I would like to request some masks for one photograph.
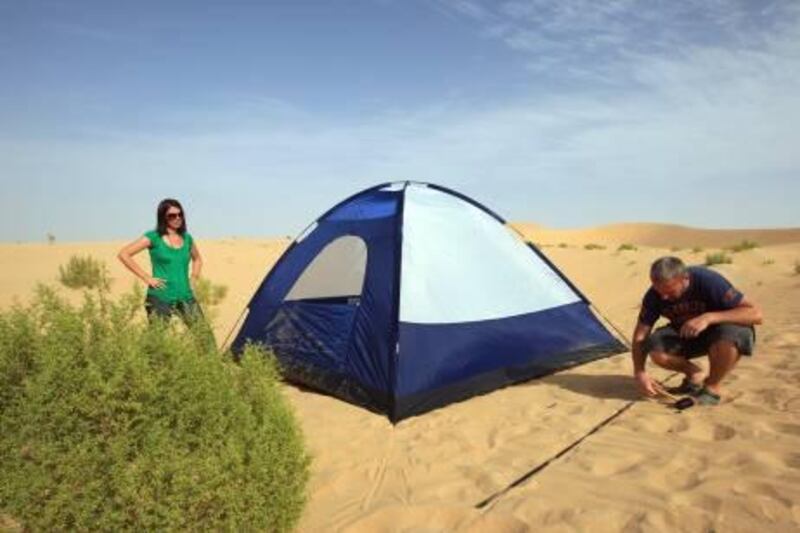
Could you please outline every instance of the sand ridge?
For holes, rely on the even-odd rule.
[[[532,242],[554,245],[562,243],[583,245],[591,243],[604,244],[618,244],[629,243],[642,246],[666,248],[692,248],[696,247],[721,248],[732,246],[745,241],[755,242],[762,246],[783,244],[800,243],[800,228],[766,229],[700,229],[677,225],[646,223],[618,223],[594,228],[572,229],[554,229],[534,224],[521,222],[509,224]]]

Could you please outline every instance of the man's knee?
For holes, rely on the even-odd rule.
[[[650,359],[658,366],[665,367],[669,365],[672,356],[662,351],[657,351],[653,350],[649,354]]]
[[[721,339],[712,343],[709,347],[709,357],[714,357],[718,355],[734,356],[738,359],[741,354],[739,348],[735,342],[725,339]]]

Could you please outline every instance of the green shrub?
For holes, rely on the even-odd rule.
[[[71,256],[66,266],[59,266],[59,280],[66,287],[74,289],[108,289],[110,282],[106,265],[101,261],[89,256],[83,257]]]
[[[191,335],[159,321],[149,326],[141,318],[141,301],[135,294],[113,301],[87,294],[81,307],[70,306],[51,289],[41,288],[30,307],[18,306],[0,315],[0,513],[28,530],[146,531],[163,530],[290,530],[298,520],[304,504],[309,460],[296,422],[279,389],[274,363],[260,350],[248,346],[240,366],[210,347],[203,354]]]
[[[723,252],[716,252],[718,253],[706,254],[705,265],[710,266],[720,264],[729,264],[733,262],[732,258]]]
[[[589,243],[583,247],[587,250],[605,250],[606,246],[593,243]]]
[[[727,249],[735,253],[749,250],[757,248],[759,245],[755,242],[747,240],[742,240],[740,243],[729,246]]]
[[[625,244],[621,244],[618,248],[618,251],[635,251],[639,249],[634,245],[629,243],[623,243]]]
[[[215,306],[222,302],[226,296],[228,291],[228,287],[224,285],[216,285],[206,278],[199,278],[195,284],[193,293],[196,299],[203,308]]]

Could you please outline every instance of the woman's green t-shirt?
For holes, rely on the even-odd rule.
[[[165,280],[165,286],[157,289],[151,287],[147,290],[148,295],[155,296],[160,300],[169,303],[194,300],[194,298],[189,279],[189,268],[193,239],[188,232],[183,234],[183,245],[179,248],[174,248],[165,242],[163,238],[156,230],[145,232],[145,236],[150,241],[149,254],[152,267],[153,277]]]

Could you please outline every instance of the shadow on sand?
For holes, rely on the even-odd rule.
[[[606,399],[614,399],[630,401],[638,399],[640,395],[632,377],[625,375],[599,375],[566,373],[564,374],[555,374],[542,379],[543,382],[554,384],[570,391],[595,398]]]

